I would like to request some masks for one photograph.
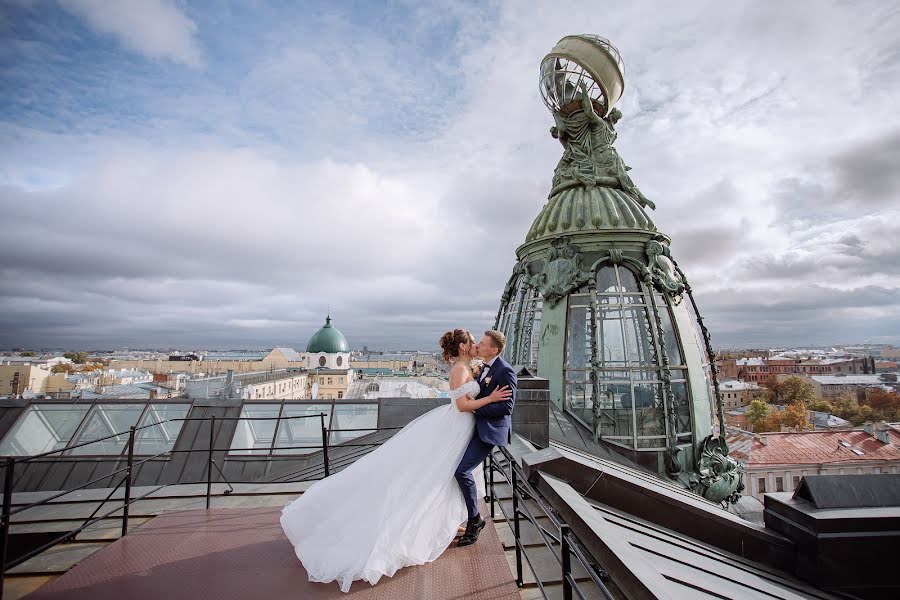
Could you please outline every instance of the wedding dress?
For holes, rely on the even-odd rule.
[[[281,525],[308,573],[309,581],[322,582],[338,581],[342,592],[348,592],[353,580],[362,579],[374,585],[383,575],[391,576],[402,567],[427,563],[436,560],[455,538],[458,526],[468,519],[466,507],[454,473],[475,431],[474,415],[457,410],[455,399],[463,395],[477,396],[480,388],[476,381],[471,381],[449,392],[451,401],[418,417],[378,448],[338,473],[317,482],[283,509]],[[483,475],[479,467],[474,474],[480,496],[484,496]]]

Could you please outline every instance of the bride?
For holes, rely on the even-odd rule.
[[[474,433],[475,421],[471,412],[485,405],[506,400],[512,393],[504,387],[479,400],[473,400],[480,388],[468,364],[475,355],[475,340],[467,330],[458,329],[444,333],[440,340],[444,360],[452,364],[450,380],[456,387],[448,393],[453,402],[434,409],[415,419],[377,449],[338,473],[317,482],[283,509],[281,525],[308,573],[310,581],[323,582],[339,581],[341,592],[349,592],[353,580],[362,579],[374,585],[383,575],[392,576],[399,568],[431,562],[438,558],[454,539],[459,525],[467,520],[467,509],[454,473]],[[481,476],[475,480],[483,485]]]

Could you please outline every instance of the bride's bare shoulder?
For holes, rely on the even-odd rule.
[[[472,372],[467,362],[461,361],[457,361],[451,366],[450,375],[462,382],[466,381],[466,379],[471,378]]]

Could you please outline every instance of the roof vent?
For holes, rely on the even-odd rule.
[[[793,497],[805,500],[811,503],[817,508],[848,508],[900,506],[900,474],[882,474],[877,476],[867,475],[810,475],[803,478]]]

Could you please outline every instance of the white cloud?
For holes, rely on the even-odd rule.
[[[668,12],[651,3],[628,4],[601,15],[591,5],[548,2],[522,8],[520,3],[503,4],[496,22],[482,23],[477,9],[462,12],[452,52],[432,61],[428,37],[343,23],[339,17],[310,18],[323,40],[291,34],[291,22],[243,41],[241,68],[197,76],[180,94],[154,93],[155,80],[143,81],[138,94],[159,110],[85,133],[73,117],[69,134],[29,122],[3,126],[17,134],[13,146],[0,152],[0,173],[11,186],[0,192],[10,226],[0,245],[5,261],[4,281],[16,281],[15,295],[1,299],[0,343],[27,339],[247,345],[296,344],[318,328],[328,306],[353,345],[429,345],[443,329],[459,324],[477,329],[491,325],[516,249],[544,202],[561,147],[548,133],[552,121],[537,92],[537,64],[558,38],[577,29],[610,36],[624,54],[627,80],[617,146],[641,190],[658,205],[651,218],[673,238],[673,255],[688,275],[717,345],[856,341],[900,332],[900,261],[896,174],[889,169],[900,145],[900,122],[893,93],[900,81],[892,16],[878,3],[705,4],[686,2]],[[427,26],[448,22],[420,7]]]
[[[57,0],[64,9],[84,19],[90,27],[98,32],[115,36],[122,45],[150,58],[162,58],[191,67],[200,67],[203,63],[202,54],[195,39],[196,25],[189,17],[169,0],[115,0],[111,2],[104,0]]]

